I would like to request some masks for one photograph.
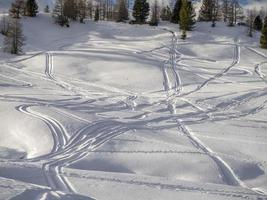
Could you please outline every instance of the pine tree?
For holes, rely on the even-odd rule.
[[[95,21],[97,21],[95,22],[99,21],[100,15],[99,8],[98,5],[95,11],[94,20]]]
[[[182,34],[181,38],[184,39],[186,39],[187,35],[186,36],[186,31],[188,30],[190,18],[190,13],[189,8],[188,4],[189,5],[187,0],[182,0],[182,6],[180,12],[180,30],[182,30]]]
[[[202,21],[212,21],[213,17],[213,4],[214,6],[213,0],[203,0],[199,15],[199,20]]]
[[[169,6],[165,6],[167,7],[163,7],[161,11],[161,15],[160,16],[161,20],[166,21],[170,21],[171,19],[172,14],[171,10]]]
[[[152,26],[158,26],[159,20],[159,10],[158,1],[156,0],[155,1],[152,8],[152,15],[151,20],[149,24]]]
[[[129,19],[128,13],[128,9],[126,5],[126,1],[124,0],[119,0],[119,6],[118,15],[117,22],[123,22]]]
[[[149,3],[145,0],[135,0],[134,6],[133,8],[133,12],[132,14],[135,19],[135,22],[139,24],[143,24],[145,23],[147,18],[149,14]]]
[[[262,29],[263,23],[261,18],[259,14],[255,19],[254,22],[254,29],[258,31],[261,31]]]
[[[264,24],[263,26],[261,35],[260,40],[260,47],[266,49],[267,49],[267,17],[265,17]]]
[[[53,18],[55,19],[55,23],[56,23],[63,27],[64,26],[70,27],[69,26],[69,22],[68,18],[64,15],[63,7],[64,9],[64,1],[62,0],[57,0],[53,11]]]
[[[175,23],[178,24],[180,20],[180,12],[182,5],[182,0],[176,0],[176,2],[173,10],[171,19],[171,23]]]
[[[23,51],[22,46],[24,45],[24,41],[25,39],[22,32],[22,26],[19,20],[20,19],[14,18],[13,19],[9,19],[9,30],[6,37],[5,36],[4,45],[4,51],[13,54],[19,54],[23,53]]]
[[[31,17],[35,17],[37,15],[38,11],[38,6],[35,0],[27,0],[26,3],[26,15]]]
[[[22,16],[24,12],[23,13],[24,6],[25,8],[25,4],[24,0],[15,0],[11,5],[10,9],[9,10],[9,15],[13,18],[18,18],[16,19],[20,18],[21,14]]]
[[[84,19],[85,19],[87,14],[86,9],[87,9],[86,6],[86,0],[78,0],[77,10],[78,12],[78,16],[80,23],[84,23]]]
[[[50,10],[49,5],[46,5],[45,9],[44,7],[44,12],[46,13],[50,13]]]
[[[188,2],[189,16],[189,23],[187,31],[188,29],[188,31],[192,31],[195,27],[196,21],[196,14],[191,1]]]

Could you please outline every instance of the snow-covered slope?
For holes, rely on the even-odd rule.
[[[125,199],[129,200],[216,199],[220,200],[231,199],[267,199],[267,156],[266,119],[267,87],[266,83],[267,67],[267,51],[258,48],[258,34],[253,38],[247,38],[244,27],[229,27],[219,22],[216,28],[211,28],[210,24],[198,23],[195,31],[189,33],[189,37],[185,42],[179,39],[176,25],[161,24],[158,28],[109,22],[87,22],[83,25],[74,22],[70,28],[62,28],[54,24],[49,15],[41,14],[34,18],[23,18],[24,32],[26,38],[25,55],[15,57],[0,52],[0,199],[83,199],[112,200]]]

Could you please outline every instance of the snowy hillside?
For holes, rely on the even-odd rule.
[[[35,18],[23,18],[24,33],[27,39],[24,55],[16,57],[0,52],[0,199],[25,200],[92,200],[171,200],[175,199],[184,200],[267,200],[267,77],[267,51],[258,47],[259,34],[252,38],[248,38],[244,27],[228,27],[222,23],[218,23],[216,28],[211,28],[209,23],[198,23],[195,31],[190,32],[187,40],[181,42],[177,25],[166,23],[156,28],[145,25],[131,25],[122,23],[86,21],[85,26],[74,22],[70,28],[63,28],[54,24],[50,16],[45,14],[40,14]],[[3,39],[0,35],[0,46]]]

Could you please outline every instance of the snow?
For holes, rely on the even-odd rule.
[[[27,39],[24,55],[16,56],[0,53],[0,192],[0,199],[95,199],[99,200],[136,199],[221,199],[267,199],[267,164],[266,113],[267,93],[266,89],[267,51],[258,47],[259,33],[253,38],[248,38],[244,27],[228,27],[222,23],[218,23],[216,28],[211,28],[209,23],[198,23],[195,31],[189,33],[187,41],[180,40],[177,25],[163,23],[157,28],[153,27],[110,22],[97,22],[88,21],[84,24],[72,23],[70,28],[61,28],[54,23],[48,14],[40,14],[35,18],[23,18],[24,33]]]

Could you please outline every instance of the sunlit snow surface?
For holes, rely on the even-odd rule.
[[[26,200],[33,199],[96,199],[100,200],[137,199],[154,199],[266,199],[267,189],[267,114],[266,110],[267,96],[267,51],[258,48],[258,33],[253,39],[246,37],[246,30],[242,27],[229,28],[223,24],[219,24],[213,29],[210,24],[199,23],[186,41],[180,41],[178,29],[175,25],[164,24],[157,28],[108,22],[88,22],[84,25],[72,24],[70,29],[56,26],[50,17],[43,14],[33,19],[23,19],[26,40],[25,55],[16,57],[1,53],[0,72],[0,199]]]

